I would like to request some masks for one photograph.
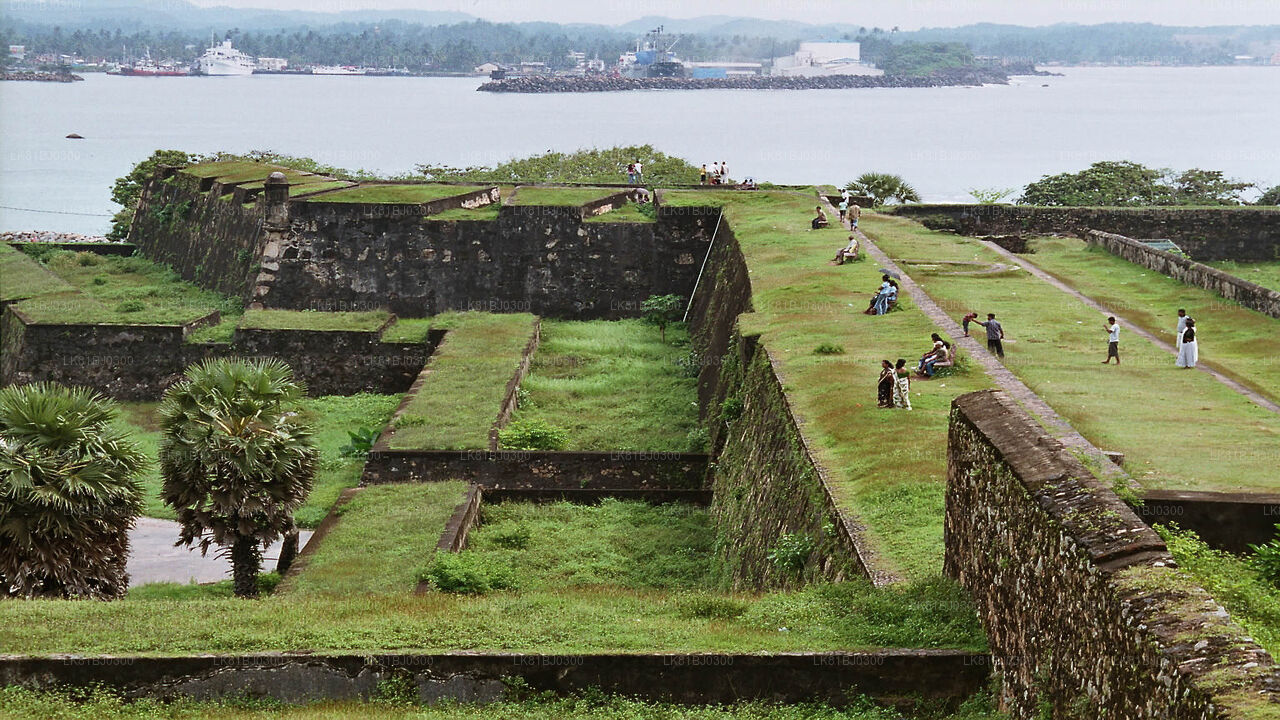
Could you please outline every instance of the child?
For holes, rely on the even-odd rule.
[[[962,320],[963,333],[967,338],[969,335],[969,327],[970,323],[976,320],[979,315],[975,312],[970,312],[964,316]]]

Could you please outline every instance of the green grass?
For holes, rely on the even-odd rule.
[[[1202,372],[1174,367],[1174,358],[1150,342],[1132,334],[1121,333],[1122,366],[1101,367],[1106,348],[1105,317],[1078,300],[1023,271],[997,276],[935,275],[918,278],[925,290],[956,317],[971,309],[979,313],[996,312],[1008,336],[1005,365],[1097,447],[1126,453],[1126,469],[1145,487],[1187,490],[1238,491],[1274,490],[1280,483],[1274,471],[1274,454],[1264,450],[1280,446],[1280,419]],[[971,239],[930,231],[910,221],[874,215],[863,220],[863,229],[891,256],[995,262],[1001,257]],[[1207,342],[1215,331],[1212,321],[1203,323]]]
[[[302,572],[290,582],[287,594],[327,594],[336,597],[350,597],[361,594],[408,594],[416,587],[418,569],[430,561],[447,521],[455,508],[464,498],[467,485],[460,482],[380,485],[365,488],[338,510],[341,519],[325,538]]]
[[[349,189],[326,194],[306,201],[313,202],[418,204],[449,197],[461,195],[481,189],[484,186],[469,186],[414,184],[366,184]]]
[[[202,584],[196,583],[154,582],[136,586],[130,588],[127,595],[128,599],[141,601],[209,599],[229,599],[234,597],[234,582],[230,579]],[[276,572],[263,572],[258,575],[258,589],[261,594],[271,594],[282,579]]]
[[[492,222],[498,219],[501,205],[495,202],[475,208],[454,208],[428,216],[428,220],[451,221],[475,221]]]
[[[584,222],[615,223],[651,223],[656,222],[656,216],[652,205],[629,202],[621,206],[603,214],[587,218]]]
[[[353,186],[351,182],[340,181],[333,181],[317,182],[290,186],[290,197],[297,197],[303,195]]]
[[[1189,574],[1195,583],[1206,590],[1229,611],[1233,619],[1247,631],[1250,636],[1274,656],[1280,652],[1280,589],[1263,581],[1242,557],[1209,547],[1193,532],[1180,530],[1175,527],[1156,526],[1183,571]]]
[[[301,527],[312,528],[319,524],[342,491],[357,484],[363,468],[363,459],[342,456],[341,448],[349,443],[348,431],[363,428],[382,428],[401,399],[398,395],[358,394],[346,397],[329,396],[304,399],[302,416],[310,422],[315,443],[320,452],[320,463],[311,493],[305,503],[295,514],[295,519]],[[177,516],[161,499],[162,480],[158,463],[158,452],[161,436],[155,412],[158,402],[144,403],[122,403],[118,425],[128,431],[151,461],[141,478],[144,489],[144,516],[174,520]]]
[[[588,202],[621,192],[622,188],[585,188],[571,187],[563,188],[553,187],[519,186],[513,198],[506,204],[525,206],[580,206]]]
[[[688,353],[688,335],[684,327],[668,327],[666,343],[662,342],[657,328],[637,320],[577,322],[543,320],[542,339],[529,373],[522,385],[528,398],[515,413],[513,420],[542,420],[569,431],[569,450],[685,451],[689,432],[699,426],[695,381],[676,364]]]
[[[1221,298],[1215,293],[1191,286],[1129,262],[1102,249],[1072,238],[1043,238],[1031,242],[1035,252],[1027,260],[1083,294],[1122,314],[1124,319],[1171,343],[1175,342],[1176,310],[1182,306],[1196,319],[1202,333],[1198,339],[1201,361],[1280,403],[1280,321]],[[1280,280],[1280,262],[1274,266]]]
[[[567,503],[539,504],[510,502],[482,507],[482,523],[470,534],[468,547],[460,556],[481,569],[513,577],[518,589],[543,590],[612,585],[625,588],[698,589],[712,585],[714,529],[710,527],[706,510],[683,504],[655,506],[643,502],[607,500],[594,507]]]
[[[423,343],[428,339],[433,320],[432,318],[397,318],[395,323],[386,329],[381,336],[382,342],[411,343]]]
[[[182,168],[180,172],[200,178],[214,177],[215,178],[242,174],[246,172],[255,172],[263,168],[267,169],[263,177],[275,170],[285,171],[287,168],[248,161],[233,160],[198,164]]]
[[[183,280],[170,269],[141,257],[106,257],[87,252],[60,251],[49,254],[42,262],[45,268],[70,285],[76,291],[47,295],[19,303],[18,308],[36,323],[97,324],[185,324],[219,309],[225,317],[239,316],[241,309],[239,301],[198,287]]]
[[[310,310],[260,310],[252,309],[245,312],[238,326],[247,329],[374,332],[381,328],[390,318],[390,313],[384,310],[323,312]]]
[[[533,316],[528,314],[495,314],[464,312],[438,315],[434,319],[434,327],[450,330],[441,346],[427,362],[430,374],[420,392],[413,396],[404,412],[396,421],[396,429],[390,439],[392,449],[482,449],[488,447],[488,432],[497,416],[509,381],[513,376],[532,333]]]
[[[360,702],[325,702],[299,706],[285,705],[265,700],[231,699],[218,702],[183,699],[165,702],[147,699],[126,701],[101,689],[87,697],[54,691],[36,691],[17,686],[0,687],[0,713],[13,720],[99,720],[107,717],[137,720],[348,720],[356,718],[376,718],[380,720],[509,720],[515,717],[530,720],[900,720],[904,717],[895,711],[864,702],[840,710],[818,705],[777,705],[758,701],[724,706],[694,706],[647,702],[593,693],[561,698],[541,696],[522,699],[514,695],[497,703],[443,703],[421,706],[389,698]],[[985,693],[966,702],[955,714],[929,714],[921,717],[927,720],[994,720],[1000,716]]]
[[[763,345],[770,349],[784,379],[788,397],[803,420],[806,439],[828,473],[837,502],[864,523],[867,543],[881,554],[880,566],[916,580],[938,576],[942,567],[947,433],[950,402],[957,395],[990,387],[989,378],[979,370],[934,381],[912,383],[912,412],[883,410],[876,408],[876,385],[881,359],[914,361],[930,347],[929,335],[940,330],[904,296],[900,302],[903,311],[876,317],[861,314],[881,279],[873,260],[834,267],[826,263],[847,240],[847,232],[837,228],[811,231],[809,224],[815,201],[810,193],[709,191],[665,192],[665,203],[680,207],[724,203],[725,216],[742,248],[751,272],[755,312],[739,319],[748,331],[761,332]],[[823,343],[843,346],[844,355],[816,355],[813,350]]]
[[[1210,261],[1205,264],[1266,288],[1280,292],[1280,261],[1260,262]]]
[[[70,285],[41,266],[39,262],[6,244],[0,244],[0,301],[30,298],[46,294],[72,291]]]

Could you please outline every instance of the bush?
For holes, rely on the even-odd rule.
[[[514,421],[499,431],[500,444],[503,448],[517,450],[562,450],[568,445],[568,431],[540,419]]]
[[[1256,572],[1260,580],[1276,588],[1280,588],[1280,537],[1276,537],[1262,545],[1249,545],[1249,549],[1253,554],[1248,560],[1248,566]],[[1280,531],[1280,524],[1276,527]]]
[[[704,453],[708,451],[710,440],[708,429],[700,426],[692,429],[687,433],[685,451],[693,453]]]
[[[767,555],[767,559],[780,569],[786,571],[797,572],[802,569],[817,544],[806,534],[793,533],[781,536],[776,544]]]
[[[485,594],[494,590],[513,589],[517,586],[513,572],[508,568],[497,568],[479,563],[473,555],[440,552],[436,554],[430,566],[420,575],[419,579],[428,582],[436,589],[442,592],[474,595]]]
[[[116,307],[116,311],[120,313],[133,313],[145,310],[146,306],[141,300],[128,300],[121,303]]]
[[[845,353],[844,349],[840,344],[826,343],[821,343],[813,349],[814,354],[825,355],[840,355]]]
[[[95,254],[90,252],[78,252],[76,255],[76,261],[79,266],[86,267],[96,266],[102,263],[102,258]]]
[[[723,400],[720,405],[720,416],[723,421],[727,423],[731,423],[740,417],[744,408],[742,400],[737,397],[730,397]]]
[[[749,603],[739,599],[730,597],[709,595],[693,595],[679,600],[677,604],[677,613],[680,617],[688,619],[731,620],[744,614],[749,607]]]
[[[339,454],[344,457],[364,457],[368,455],[380,434],[380,429],[363,427],[354,431],[348,431],[349,443],[340,448]]]
[[[489,537],[494,544],[503,548],[515,550],[519,550],[527,548],[532,537],[532,532],[527,526],[519,525],[512,528],[503,529],[493,533]]]

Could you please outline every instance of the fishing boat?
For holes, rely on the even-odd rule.
[[[231,40],[227,39],[209,48],[196,61],[197,72],[202,75],[215,76],[236,76],[251,75],[255,67],[255,62],[253,58],[233,47]]]
[[[189,70],[171,61],[157,62],[152,59],[148,49],[143,58],[137,60],[131,65],[121,65],[108,73],[123,76],[143,77],[186,76],[190,74]]]

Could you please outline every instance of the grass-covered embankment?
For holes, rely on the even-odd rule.
[[[20,299],[30,298],[53,293],[72,292],[75,290],[68,283],[46,269],[36,260],[6,244],[0,244],[0,303]]]
[[[534,316],[527,314],[496,314],[465,312],[437,315],[431,326],[449,331],[441,346],[428,361],[426,382],[412,398],[396,421],[389,443],[392,449],[466,450],[487,448],[489,431],[499,412],[508,381],[513,377],[533,332]]]
[[[848,232],[837,228],[809,230],[817,196],[795,192],[665,192],[664,201],[671,205],[721,205],[750,269],[755,311],[739,320],[747,331],[758,333],[778,364],[790,402],[803,419],[805,438],[826,470],[838,503],[865,524],[865,540],[880,553],[881,569],[897,572],[910,579],[939,577],[942,569],[947,430],[950,402],[957,395],[990,387],[989,378],[978,369],[912,386],[912,412],[877,409],[876,386],[882,359],[906,358],[911,365],[930,345],[929,335],[940,330],[904,296],[897,311],[877,317],[862,314],[881,277],[872,259],[837,267],[828,264],[836,249],[845,245]],[[814,352],[822,344],[840,350],[833,355]]]
[[[506,204],[517,206],[580,206],[590,202],[622,191],[622,188],[543,187],[520,186]]]
[[[1042,238],[1030,242],[1034,251],[1026,260],[1088,297],[1121,314],[1124,319],[1170,343],[1174,343],[1178,308],[1184,308],[1198,321],[1200,361],[1275,401],[1280,402],[1280,344],[1280,320],[1243,307],[1212,292],[1182,283],[1073,238]],[[1277,281],[1280,281],[1280,263],[1274,263]]]
[[[690,432],[699,426],[695,380],[678,364],[688,351],[688,334],[683,326],[669,326],[664,343],[657,328],[636,320],[579,322],[543,320],[541,341],[529,372],[521,386],[525,393],[512,421],[542,421],[567,431],[566,450],[614,451],[682,451],[690,449]]]
[[[1280,292],[1280,261],[1262,262],[1210,261],[1205,264],[1266,288]]]
[[[356,187],[329,193],[313,198],[306,198],[305,201],[319,203],[368,203],[391,204],[420,204],[455,196],[462,195],[482,189],[480,185],[472,186],[417,184],[365,184]]]
[[[978,313],[995,312],[1007,334],[1005,365],[1097,447],[1126,453],[1125,467],[1138,482],[1149,488],[1218,491],[1274,491],[1280,484],[1274,469],[1274,454],[1259,450],[1280,446],[1280,417],[1258,406],[1205,373],[1175,367],[1173,356],[1146,339],[1121,332],[1121,366],[1104,367],[1099,363],[1106,355],[1105,317],[1081,301],[1022,270],[997,275],[922,275],[916,279],[933,298],[958,317],[970,309]],[[892,257],[998,262],[1003,258],[972,239],[928,230],[911,220],[865,215],[862,228]],[[1206,343],[1201,351],[1206,360],[1213,341],[1213,321],[1203,317]]]

